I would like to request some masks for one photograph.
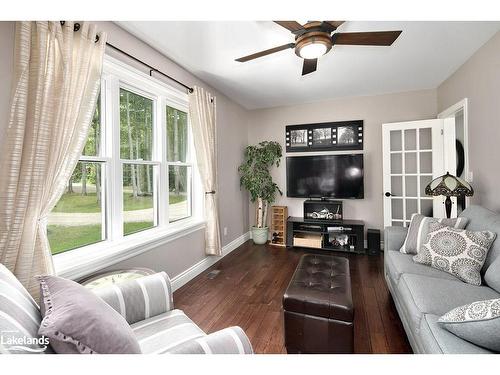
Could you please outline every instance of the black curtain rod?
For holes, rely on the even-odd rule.
[[[174,78],[164,73],[150,65],[132,55],[113,45],[109,43],[106,43],[106,45],[119,52],[123,54],[129,58],[149,68],[150,72],[149,75],[152,76],[152,73],[155,72],[169,79],[174,82],[183,87],[189,92],[193,92],[193,88],[190,87],[181,82]]]
[[[123,54],[129,58],[149,68],[149,75],[152,76],[152,73],[155,72],[167,78],[181,86],[185,88],[189,93],[193,93],[193,88],[188,86],[174,78],[164,73],[132,55],[113,45],[107,42],[106,45],[119,52]],[[76,32],[80,30],[81,25],[78,23],[74,23],[74,31]],[[96,35],[96,44],[99,40],[99,37],[100,36]],[[65,24],[65,21],[59,21],[62,26]]]

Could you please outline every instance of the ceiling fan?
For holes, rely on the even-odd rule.
[[[244,62],[284,50],[294,48],[296,55],[304,59],[302,76],[316,71],[317,67],[317,59],[321,56],[329,52],[334,45],[359,45],[382,46],[390,46],[398,38],[402,31],[353,32],[347,33],[342,33],[336,32],[337,28],[346,21],[310,21],[303,25],[295,21],[274,21],[274,22],[290,31],[295,36],[295,42],[286,44],[246,56],[237,59],[234,61]]]

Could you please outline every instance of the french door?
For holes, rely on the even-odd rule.
[[[430,197],[425,194],[425,188],[434,178],[444,174],[447,164],[453,165],[454,161],[448,152],[446,158],[444,137],[445,128],[450,138],[454,136],[454,124],[444,119],[428,120],[383,124],[383,178],[384,200],[384,226],[408,226],[413,213],[421,213],[427,216],[444,217],[442,199]]]

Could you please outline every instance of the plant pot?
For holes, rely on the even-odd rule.
[[[268,239],[268,227],[261,228],[253,227],[251,228],[252,238],[252,239],[255,244],[261,245],[267,243]]]

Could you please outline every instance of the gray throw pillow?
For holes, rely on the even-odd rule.
[[[451,219],[443,218],[436,218],[428,217],[415,213],[411,217],[411,221],[408,230],[406,238],[400,250],[401,253],[410,254],[417,254],[422,245],[426,240],[428,232],[428,224],[438,222],[444,225],[461,229],[465,228],[469,220],[464,217],[460,217]]]
[[[42,276],[38,277],[40,284],[41,312],[43,317],[38,333],[49,338],[51,347],[58,353],[69,354],[83,353],[88,354],[96,353],[107,354],[128,354],[141,353],[138,342],[131,328],[122,316],[92,292],[76,282],[55,276]]]
[[[500,338],[498,333],[500,332],[500,299],[489,300],[474,302],[470,304],[458,307],[443,315],[438,321],[442,327],[459,337],[474,344],[488,349],[493,351],[500,352]]]
[[[426,241],[422,246],[417,254],[412,259],[417,263],[424,264],[451,274],[464,282],[474,285],[481,285],[481,276],[480,272],[486,258],[487,253],[496,237],[495,233],[488,231],[471,231],[463,229],[458,229],[445,226],[439,223],[429,223],[429,230]]]

